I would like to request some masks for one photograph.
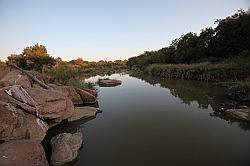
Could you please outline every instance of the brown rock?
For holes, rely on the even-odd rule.
[[[72,102],[69,98],[59,91],[55,90],[48,90],[40,88],[32,88],[24,89],[19,85],[15,85],[13,86],[6,87],[0,89],[0,96],[1,100],[7,103],[11,103],[13,106],[17,107],[17,106],[22,108],[25,112],[32,114],[42,119],[49,119],[57,121],[55,122],[60,122],[61,120],[66,119],[72,115],[74,107]]]
[[[16,109],[15,107],[8,103],[2,102],[0,100],[0,140],[4,140],[21,139],[26,138],[27,132],[27,128],[23,127],[25,126],[25,114],[21,111]]]
[[[92,89],[83,89],[75,88],[71,86],[54,86],[53,88],[61,92],[71,99],[74,105],[75,104],[91,103],[96,101],[97,94],[96,90]]]
[[[34,100],[21,85],[12,85],[14,86],[9,86],[2,89],[5,93],[6,93],[11,97],[21,102],[29,105],[30,106],[35,107],[37,104]]]
[[[45,136],[48,129],[48,125],[44,122],[33,115],[25,113],[20,109],[15,108],[14,106],[9,103],[1,102],[0,100],[0,139],[8,141],[9,140],[25,139],[29,139],[36,140],[41,142]]]
[[[91,94],[96,97],[97,97],[98,94],[96,90],[94,89],[88,89],[84,88],[83,90]]]
[[[19,140],[15,141],[12,141],[1,144],[0,145],[0,165],[3,166],[48,166],[48,163],[46,159],[45,153],[43,149],[43,148],[39,142],[32,140]]]
[[[51,139],[52,154],[51,157],[51,164],[55,166],[60,166],[70,162],[76,159],[77,155],[78,155],[78,151],[82,145],[82,136],[80,132],[73,134],[67,133],[63,133],[56,136]]]
[[[27,76],[22,74],[20,71],[16,70],[13,70],[10,72],[1,79],[0,81],[5,83],[5,86],[20,85],[24,88],[28,88],[31,87],[31,83]]]
[[[25,126],[27,129],[27,134],[26,139],[30,139],[40,141],[38,142],[42,142],[42,141],[44,138],[49,127],[47,123],[46,123],[42,120],[38,118],[33,115],[26,113],[25,112],[26,118],[26,126]]]
[[[122,84],[123,83],[119,80],[111,79],[102,79],[98,81],[99,86],[102,87],[112,87],[117,86]]]
[[[96,101],[96,97],[90,93],[82,89],[76,88],[76,92],[80,95],[83,102],[84,103],[95,103]]]
[[[55,122],[61,122],[62,120],[70,118],[75,112],[75,110],[74,106],[72,102],[69,98],[66,98],[66,108],[63,114],[60,118],[54,119],[52,120]]]
[[[74,87],[68,86],[57,86],[53,88],[63,93],[68,97],[69,97],[74,104],[83,104],[82,98],[81,97],[76,91]]]
[[[76,107],[75,110],[74,114],[69,118],[68,117],[68,121],[74,121],[82,119],[90,118],[91,117],[95,117],[98,112],[100,112],[100,109],[99,108],[91,107],[85,106],[87,107]]]

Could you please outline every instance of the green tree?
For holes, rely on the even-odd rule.
[[[23,48],[22,54],[16,55],[15,53],[6,58],[8,58],[8,63],[14,63],[20,67],[24,69],[33,70],[42,71],[43,66],[45,65],[49,67],[52,67],[55,63],[56,62],[54,58],[48,55],[46,47],[42,45],[36,44],[36,45],[28,47],[27,46],[24,50]]]

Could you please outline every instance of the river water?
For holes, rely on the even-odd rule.
[[[127,75],[114,74],[106,77],[118,79],[122,81],[122,85],[115,87],[97,87],[99,91],[99,95],[98,99],[99,105],[103,112],[97,115],[97,117],[81,125],[80,128],[84,138],[84,144],[74,165],[78,166],[82,165],[87,166],[150,166],[155,165],[186,166],[250,166],[250,132],[248,124],[229,121],[215,114],[213,110],[216,108],[216,102],[222,102],[224,98],[217,98],[219,90],[211,86],[193,82],[183,81],[163,81],[159,83],[155,80],[149,79],[151,83],[138,78]],[[86,81],[95,81],[100,77],[92,77]]]

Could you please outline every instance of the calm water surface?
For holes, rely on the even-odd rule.
[[[146,166],[159,165],[182,166],[186,165],[195,166],[250,166],[250,131],[246,125],[237,123],[229,123],[223,119],[213,115],[213,105],[214,97],[209,94],[213,89],[200,89],[191,82],[192,88],[188,86],[181,86],[174,83],[169,84],[169,88],[165,88],[156,83],[153,85],[142,80],[128,75],[123,75],[115,74],[108,77],[122,80],[122,85],[115,87],[107,87],[99,88],[99,96],[98,101],[103,113],[98,114],[96,118],[80,126],[84,136],[84,145],[80,152],[78,160],[74,165],[95,166],[111,166],[115,165],[122,166]],[[100,77],[93,77],[88,80],[93,81]]]

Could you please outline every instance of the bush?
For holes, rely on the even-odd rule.
[[[206,63],[202,63],[198,64],[193,64],[189,65],[185,64],[175,64],[177,65],[172,64],[168,65],[156,64],[149,65],[145,70],[144,72],[151,75],[156,76],[167,78],[187,79],[191,80],[208,81],[225,81],[229,80],[234,81],[245,79],[245,78],[250,77],[250,65],[242,65],[242,66],[235,64],[228,64],[222,63],[218,64]]]

